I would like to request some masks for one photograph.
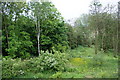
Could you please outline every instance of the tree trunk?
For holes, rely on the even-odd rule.
[[[40,57],[40,24],[38,20],[38,53]]]
[[[38,52],[39,57],[40,55],[40,24],[37,16],[36,28],[37,30],[37,40]]]
[[[98,17],[95,16],[95,54],[99,53],[98,52],[98,33],[97,35],[98,28],[97,21]],[[98,12],[97,11],[97,5],[95,5],[95,14],[96,16]]]
[[[101,48],[103,51],[104,43],[104,31],[102,34],[102,43],[100,44],[102,44]]]
[[[98,52],[98,38],[97,29],[95,32],[95,54],[99,53]]]
[[[40,42],[39,44],[40,40],[39,41],[40,37],[40,34],[39,32],[37,36],[38,46],[38,54],[40,57],[40,45],[39,47]]]
[[[120,53],[120,0],[118,3],[118,31],[117,29],[118,32],[117,37],[119,38],[118,41],[118,53]]]

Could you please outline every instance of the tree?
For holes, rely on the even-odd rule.
[[[89,27],[89,22],[88,21],[89,15],[85,14],[82,15],[82,16],[75,21],[75,28],[77,35],[77,41],[78,45],[86,46],[90,46],[91,44],[92,38],[90,36],[91,33]]]
[[[29,51],[30,53],[29,49],[32,45],[32,42],[30,41],[29,34],[28,32],[25,32],[23,28],[24,28],[24,24],[26,24],[24,20],[23,22],[21,21],[24,16],[25,13],[26,15],[28,11],[29,10],[27,5],[25,4],[27,3],[22,2],[18,3],[14,2],[2,2],[2,28],[3,33],[2,38],[3,39],[2,43],[3,55],[7,56],[8,55],[9,55],[14,58],[17,57],[22,57],[24,58],[29,55]],[[24,49],[21,51],[19,50]],[[21,22],[21,23],[19,22],[20,20]],[[24,14],[23,13],[24,11]]]
[[[91,10],[92,8],[91,13],[93,16],[93,20],[94,20],[92,24],[94,24],[92,26],[94,27],[95,35],[95,54],[99,53],[98,52],[98,28],[100,23],[99,22],[99,18],[98,20],[99,16],[100,15],[98,15],[100,11],[101,6],[102,6],[98,0],[94,0],[91,6]]]
[[[34,14],[34,18],[36,25],[37,39],[37,43],[38,51],[38,55],[40,55],[40,17],[42,16],[41,13],[42,15],[41,8],[42,10],[40,2],[34,2],[36,3],[32,3],[32,6]]]
[[[60,13],[57,10],[54,5],[50,2],[34,2],[36,3],[31,3],[31,6],[33,6],[32,8],[34,16],[34,20],[36,21],[36,30],[38,42],[38,52],[39,54],[39,49],[42,50],[46,51],[47,50],[51,51],[53,46],[54,47],[57,48],[55,49],[59,51],[60,47],[57,45],[65,46],[67,45],[66,40],[67,40],[67,36],[65,35],[66,31],[65,26],[64,28],[64,23],[63,18],[62,18]],[[40,45],[40,49],[39,47]]]
[[[67,37],[68,41],[68,44],[71,49],[73,49],[77,47],[77,35],[74,27],[67,23],[65,23],[65,25],[67,28],[67,35],[68,39]]]
[[[95,35],[95,53],[97,53],[97,50],[101,50],[106,51],[111,50],[115,52],[116,54],[117,50],[117,44],[118,38],[117,34],[118,36],[117,21],[116,23],[117,19],[117,15],[115,10],[116,8],[111,5],[108,4],[108,6],[104,8],[102,8],[100,4],[97,4],[100,2],[97,2],[93,4],[94,6],[93,8],[92,6],[91,12],[90,10],[91,14],[89,18],[89,22],[91,27],[92,27],[92,31],[94,31]]]

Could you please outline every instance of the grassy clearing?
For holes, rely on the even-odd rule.
[[[73,58],[72,58],[69,60],[73,67],[77,69],[75,73],[77,74],[78,73],[84,76],[76,76],[78,77],[76,78],[80,78],[82,77],[82,78],[86,77],[97,78],[117,78],[118,76],[118,58],[114,58],[112,54],[114,53],[107,52],[109,53],[104,53],[100,52],[96,55],[94,54],[94,50],[93,48],[83,47],[78,47],[77,49],[73,50],[71,50],[69,54],[71,54]]]
[[[16,64],[13,69],[17,71],[18,70],[20,71],[16,72],[14,72],[18,75],[12,77],[21,78],[118,78],[118,58],[113,57],[113,53],[109,52],[107,53],[99,52],[96,56],[94,53],[94,48],[82,47],[81,46],[77,48],[72,50],[68,50],[68,51],[64,53],[66,54],[63,59],[63,55],[62,53],[61,58],[57,53],[55,56],[51,55],[48,56],[48,59],[51,59],[47,62],[43,62],[47,64],[44,64],[44,66],[38,66],[41,65],[41,62],[46,61],[38,58],[36,58],[30,59],[34,61],[26,60],[22,61],[18,60],[16,62],[14,61],[16,60],[6,61],[6,65],[8,61],[8,65],[9,63],[13,68],[12,63]],[[64,63],[64,58],[66,58],[68,59],[67,63],[65,63],[66,68],[58,65],[62,65],[60,64]],[[51,64],[55,65],[54,66],[50,68],[53,69],[54,67],[54,70],[48,70],[47,69]],[[46,67],[43,71],[42,70],[38,70],[39,68],[43,68],[42,67]],[[46,55],[43,57],[39,57],[47,59]],[[16,69],[17,66],[17,68],[21,67],[21,69]],[[29,62],[29,64],[26,68],[26,63],[27,65]],[[55,57],[59,56],[59,59]],[[5,72],[7,70],[3,70],[5,74]],[[53,62],[51,63],[50,61],[53,60]],[[54,64],[57,63],[59,64]],[[5,69],[7,69],[6,67]],[[56,72],[56,68],[57,70]],[[61,70],[62,68],[62,72]],[[53,58],[55,59],[52,59]],[[47,67],[46,66],[49,66]],[[31,69],[28,69],[29,68]],[[25,71],[26,70],[28,71]]]

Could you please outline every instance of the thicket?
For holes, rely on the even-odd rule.
[[[30,3],[32,2],[27,3],[23,2],[3,2],[1,3],[2,7],[2,34],[3,32],[2,39],[2,48],[3,56],[9,56],[13,58],[21,57],[22,58],[26,58],[32,56],[30,55],[36,56],[40,55],[40,50],[46,51],[47,50],[50,52],[54,53],[53,51],[53,47],[56,51],[60,51],[62,52],[67,49],[67,41],[66,28],[65,28],[63,19],[60,14],[55,7],[51,2],[41,2],[43,3],[35,2]]]
[[[109,5],[104,8],[100,2],[96,0],[91,5],[90,14],[84,14],[75,21],[74,26],[72,26],[69,24],[64,22],[64,20],[60,13],[57,10],[54,5],[50,2],[28,2],[30,3],[22,2],[1,2],[2,8],[2,48],[3,56],[10,56],[14,58],[20,57],[25,58],[32,56],[36,56],[40,55],[40,50],[47,51],[47,50],[52,53],[54,53],[53,48],[57,51],[63,52],[67,49],[69,48],[73,49],[79,46],[79,45],[91,47],[93,44],[95,48],[95,52],[97,55],[97,51],[100,50],[106,51],[111,50],[115,52],[117,56],[119,49],[118,45],[119,41],[118,37],[119,33],[118,30],[119,26],[118,22],[118,14],[115,7],[111,5]]]
[[[41,52],[41,56],[28,59],[25,60],[21,60],[21,58],[11,59],[13,58],[3,58],[2,67],[3,65],[2,70],[2,77],[5,78],[10,78],[17,77],[23,75],[24,75],[31,72],[33,73],[37,73],[46,71],[53,72],[62,71],[66,71],[67,69],[66,64],[68,61],[66,57],[67,57],[65,53],[62,53],[55,51],[55,54],[49,53],[47,50],[46,52],[42,51]]]

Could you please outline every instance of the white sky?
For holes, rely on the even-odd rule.
[[[80,15],[84,13],[88,13],[89,9],[89,7],[90,3],[94,0],[51,0],[58,10],[62,15],[64,18],[66,20],[79,17]],[[117,5],[117,2],[120,1],[120,0],[99,0],[103,5],[103,6],[108,4],[108,3],[112,4]]]

